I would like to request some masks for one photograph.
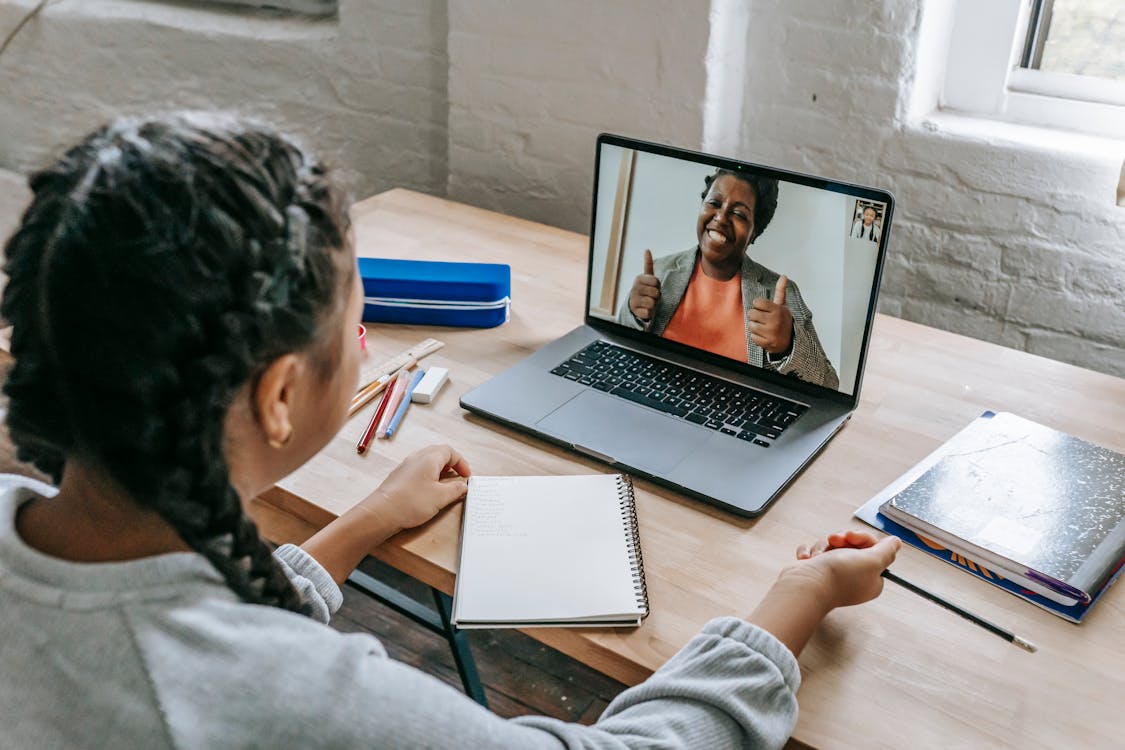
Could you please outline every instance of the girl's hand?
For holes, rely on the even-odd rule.
[[[877,542],[874,536],[865,532],[848,531],[834,534],[811,545],[800,545],[797,550],[798,562],[784,571],[782,577],[789,575],[809,580],[817,584],[826,603],[832,608],[859,604],[875,598],[881,593],[883,585],[881,574],[893,562],[902,543],[897,537],[889,536]]]
[[[810,546],[802,544],[797,551],[798,562],[784,569],[777,580],[751,615],[749,621],[773,634],[795,655],[799,655],[820,621],[835,607],[854,605],[873,599],[881,593],[883,581],[881,574],[893,561],[901,545],[899,538],[891,536],[877,542],[873,536],[862,532],[849,531],[835,534]]]
[[[428,521],[445,507],[464,497],[467,491],[466,479],[470,474],[469,464],[457,451],[447,445],[436,445],[421,449],[410,455],[392,471],[373,493],[360,503],[360,507],[378,517],[392,535],[403,529],[416,527]]]
[[[342,584],[368,553],[399,531],[420,525],[431,519],[442,509],[465,496],[467,489],[465,478],[469,476],[469,466],[459,453],[448,446],[430,446],[412,454],[396,467],[372,494],[322,529],[301,545],[332,577],[338,584]]]

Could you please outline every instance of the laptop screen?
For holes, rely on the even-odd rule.
[[[890,225],[893,198],[886,192],[610,136],[599,137],[588,300],[588,315],[621,327],[849,395],[855,394],[875,305],[881,259]]]

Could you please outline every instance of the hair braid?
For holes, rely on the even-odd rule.
[[[13,367],[4,383],[4,392],[10,398],[8,424],[19,460],[31,464],[57,482],[60,480],[66,453],[74,446],[56,366],[45,347],[46,337],[40,335],[43,323],[42,286],[45,274],[44,252],[39,252],[71,217],[66,202],[53,194],[59,180],[55,174],[46,172],[32,178],[30,185],[33,190],[52,193],[42,201],[33,201],[23,215],[20,228],[9,241],[5,250],[7,261],[4,271],[10,280],[5,289],[0,313],[7,322],[13,323],[28,311],[35,316],[27,325],[12,330],[11,353],[20,365]],[[24,428],[34,424],[34,429]]]
[[[221,574],[229,587],[245,601],[271,604],[295,611],[301,611],[302,603],[285,575],[273,559],[271,547],[259,536],[255,523],[243,512],[241,499],[230,483],[227,464],[221,450],[223,418],[229,405],[216,387],[209,393],[196,393],[182,401],[169,421],[176,425],[174,434],[193,437],[174,442],[173,451],[179,465],[178,470],[167,475],[165,484],[155,494],[154,508],[175,527],[190,546],[208,559]],[[191,498],[206,498],[206,502],[191,502]],[[188,429],[194,424],[200,425],[195,431]]]
[[[237,391],[255,379],[275,358],[292,351],[310,351],[326,370],[336,353],[322,350],[320,326],[330,319],[340,284],[334,254],[346,246],[347,216],[343,200],[323,169],[292,143],[261,127],[212,116],[177,115],[143,120],[122,120],[98,131],[30,181],[34,198],[6,249],[8,282],[0,312],[13,326],[14,365],[3,389],[10,398],[9,425],[20,456],[59,481],[67,457],[81,455],[103,467],[138,503],[159,513],[193,549],[206,557],[243,600],[301,610],[300,599],[247,515],[231,482],[224,449],[224,421]]]

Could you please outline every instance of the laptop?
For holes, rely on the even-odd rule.
[[[743,516],[761,515],[845,424],[857,407],[895,199],[886,191],[603,133],[597,140],[584,323],[460,398],[463,408]]]

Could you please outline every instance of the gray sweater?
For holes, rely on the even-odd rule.
[[[329,748],[720,748],[781,747],[795,724],[800,673],[793,655],[768,633],[733,617],[713,620],[648,680],[621,693],[592,727],[541,717],[501,719],[435,678],[388,658],[380,642],[368,635],[338,633],[324,624],[341,602],[341,591],[314,559],[290,544],[275,553],[314,610],[315,620],[275,608],[241,603],[204,558],[192,553],[173,553],[122,563],[78,564],[43,555],[23,543],[13,527],[18,506],[36,494],[51,496],[55,490],[23,477],[0,475],[0,748],[241,748],[274,747]]]

